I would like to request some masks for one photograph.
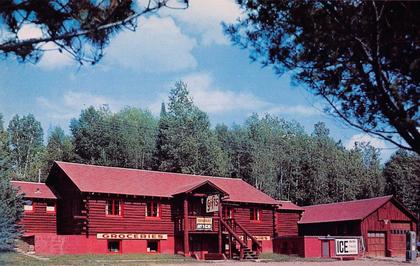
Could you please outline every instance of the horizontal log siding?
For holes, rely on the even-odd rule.
[[[246,229],[254,236],[269,236],[273,237],[274,228],[273,209],[262,209],[262,217],[261,221],[250,221],[250,208],[246,207],[238,207],[234,206],[234,219],[239,223]]]
[[[23,227],[25,234],[38,233],[57,233],[56,224],[56,213],[46,213],[47,202],[37,199],[32,199],[34,206],[34,210],[31,212],[25,212],[23,218],[20,223]]]
[[[153,218],[146,218],[145,214],[146,210],[146,199],[142,199],[126,198],[122,197],[123,203],[123,215],[120,217],[107,216],[105,212],[106,208],[106,198],[92,198],[88,200],[88,228],[89,234],[112,232],[121,233],[156,233],[167,234],[172,237],[174,233],[174,223],[171,214],[171,203],[167,200],[160,201],[160,215],[159,219]]]
[[[277,218],[276,231],[279,237],[280,236],[297,236],[298,234],[298,226],[297,222],[299,221],[301,212],[291,211],[282,210],[276,212]]]

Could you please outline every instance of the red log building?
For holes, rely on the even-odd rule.
[[[43,187],[58,198],[56,205],[56,232],[39,227],[42,232],[34,234],[35,252],[43,254],[112,253],[161,253],[182,254],[199,258],[216,258],[225,256],[229,258],[247,258],[256,257],[261,252],[272,252],[272,238],[278,235],[275,223],[278,214],[276,210],[278,202],[240,179],[201,176],[78,164],[73,163],[55,162]],[[29,220],[29,212],[22,222],[26,229],[43,222],[40,215],[38,221]],[[52,225],[55,220],[47,223]]]

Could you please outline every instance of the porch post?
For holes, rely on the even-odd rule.
[[[218,213],[219,215],[219,224],[218,241],[218,248],[219,254],[222,254],[222,222],[221,224],[222,216],[222,197],[220,194],[219,199]]]
[[[188,199],[187,194],[184,199],[184,238],[184,256],[188,256],[189,254],[189,228],[188,209]]]

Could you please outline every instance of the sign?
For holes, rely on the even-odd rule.
[[[267,241],[271,240],[271,237],[269,236],[252,236],[258,241]],[[242,240],[244,240],[244,236],[240,235],[239,238]]]
[[[336,255],[358,255],[358,239],[335,239]]]
[[[197,217],[196,220],[196,230],[205,231],[210,230],[211,232],[213,223],[212,222],[212,218],[208,217]]]
[[[210,195],[212,196],[208,196],[206,200],[206,212],[209,213],[218,211],[220,200],[218,195]]]
[[[142,239],[165,240],[168,238],[167,234],[148,234],[128,233],[98,233],[96,237],[98,238],[96,239],[118,239],[137,240]]]

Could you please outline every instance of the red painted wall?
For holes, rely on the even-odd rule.
[[[57,233],[56,222],[56,213],[48,212],[48,214],[46,210],[47,204],[47,199],[30,199],[33,203],[33,211],[29,212],[25,212],[23,217],[19,224],[23,226],[25,236],[34,233]],[[51,202],[55,202],[53,199]]]
[[[94,237],[89,237],[78,235],[66,235],[44,234],[35,234],[35,252],[38,254],[52,255],[69,254],[107,254],[107,240],[97,239]],[[121,245],[122,253],[126,254],[133,253],[147,253],[147,240],[122,240]],[[170,254],[174,254],[174,238],[169,236],[167,240],[160,240],[160,253]]]

